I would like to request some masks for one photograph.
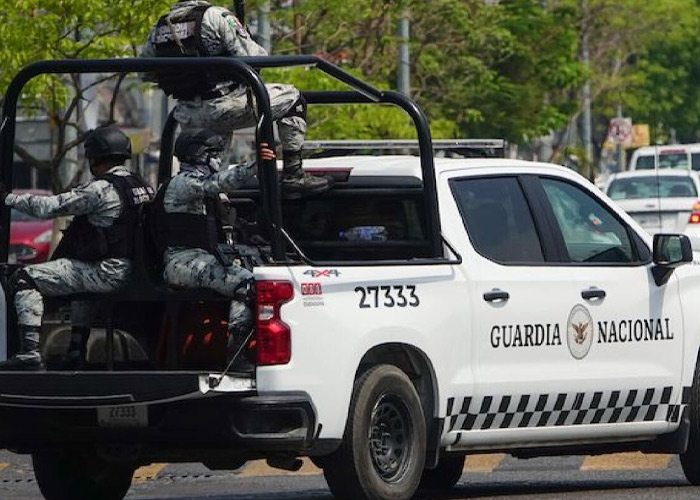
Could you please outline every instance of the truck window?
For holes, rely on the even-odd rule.
[[[626,227],[619,221],[600,203],[582,190],[566,182],[544,178],[542,182],[546,195],[552,208],[565,243],[571,261],[581,263],[585,262],[606,263],[629,263],[637,261]]]
[[[329,196],[313,199],[289,201],[285,203],[285,226],[304,252],[312,259],[341,260],[372,260],[417,258],[430,256],[421,195],[348,194],[344,196]]]
[[[658,156],[658,163],[659,169],[665,169],[669,168],[674,169],[688,169],[688,163],[689,160],[687,152],[671,153],[660,152]],[[654,154],[650,155],[640,155],[636,160],[635,170],[655,169]]]
[[[542,249],[530,210],[516,177],[495,177],[476,179],[458,179],[451,181],[451,187],[469,237],[475,249],[482,255],[492,260],[502,263],[531,263],[544,261]]]
[[[696,171],[700,171],[700,153],[691,153],[691,166],[692,170]]]

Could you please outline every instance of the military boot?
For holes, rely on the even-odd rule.
[[[329,190],[332,185],[332,180],[328,178],[314,176],[305,172],[302,168],[302,162],[301,151],[283,151],[283,169],[281,183],[281,188],[283,197],[289,199],[297,199],[306,196],[321,194]]]
[[[18,328],[21,336],[20,341],[20,352],[11,358],[3,362],[0,362],[0,370],[5,371],[39,371],[45,369],[39,350],[40,327],[24,325],[19,325]]]
[[[90,333],[90,327],[74,326],[71,329],[71,337],[67,353],[60,364],[60,370],[79,370],[83,369],[86,361],[87,345]]]

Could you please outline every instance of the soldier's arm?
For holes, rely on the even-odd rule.
[[[8,194],[5,200],[5,204],[35,217],[47,219],[59,216],[72,215],[83,215],[93,212],[98,208],[100,201],[99,191],[109,184],[105,181],[97,181],[75,188],[68,192],[50,196],[30,194]]]
[[[226,9],[217,7],[214,7],[207,10],[206,14],[207,19],[214,30],[221,38],[221,42],[226,51],[231,55],[236,56],[266,56],[268,55],[265,49],[254,41],[246,29],[238,20],[235,15]]]

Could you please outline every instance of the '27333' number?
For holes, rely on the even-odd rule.
[[[355,292],[360,294],[359,308],[374,308],[385,307],[389,308],[398,307],[418,307],[420,303],[420,299],[416,293],[416,285],[386,285],[384,286],[371,286],[365,287],[359,286],[354,289]]]

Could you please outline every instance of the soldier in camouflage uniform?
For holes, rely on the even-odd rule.
[[[266,50],[252,40],[247,30],[231,12],[224,8],[212,6],[207,0],[182,0],[173,5],[168,13],[159,19],[151,30],[141,53],[142,57],[223,56],[267,56]],[[145,76],[156,81],[162,90],[179,100],[173,114],[183,130],[190,128],[207,128],[222,136],[226,141],[224,152],[228,151],[233,129],[255,126],[256,120],[244,84],[213,73],[185,74],[172,72]],[[281,182],[282,194],[289,198],[321,193],[329,189],[331,180],[303,172],[301,151],[306,131],[306,103],[299,91],[291,85],[272,84],[266,86],[269,94],[273,120],[277,121],[280,138],[283,146],[283,172]],[[225,161],[228,154],[223,154]]]
[[[85,151],[94,179],[67,192],[53,196],[6,193],[4,204],[38,218],[51,218],[71,215],[75,216],[54,254],[55,260],[27,266],[17,271],[11,279],[11,291],[14,295],[19,331],[21,338],[20,352],[0,365],[0,370],[41,370],[44,366],[39,350],[40,330],[44,306],[42,296],[60,296],[83,292],[106,293],[116,291],[126,282],[131,268],[130,253],[132,249],[136,206],[150,200],[153,191],[122,165],[131,155],[130,140],[117,127],[102,127],[92,132],[85,141]],[[87,303],[74,303],[72,318],[72,330],[67,362],[72,367],[78,367],[84,358],[92,317],[92,307]]]
[[[232,299],[228,326],[229,338],[229,360],[239,352],[247,339],[253,327],[253,315],[250,307],[254,292],[253,273],[226,255],[233,241],[226,241],[222,233],[223,221],[216,203],[228,193],[241,187],[255,175],[255,165],[243,165],[219,171],[221,150],[225,147],[224,139],[212,131],[205,129],[187,129],[179,135],[174,148],[175,156],[181,161],[179,173],[160,188],[155,201],[155,217],[154,228],[158,248],[165,249],[163,258],[165,282],[174,288],[203,288],[213,290]],[[276,154],[263,143],[259,146],[262,160],[273,160]],[[243,370],[247,368],[244,353],[234,367]]]

